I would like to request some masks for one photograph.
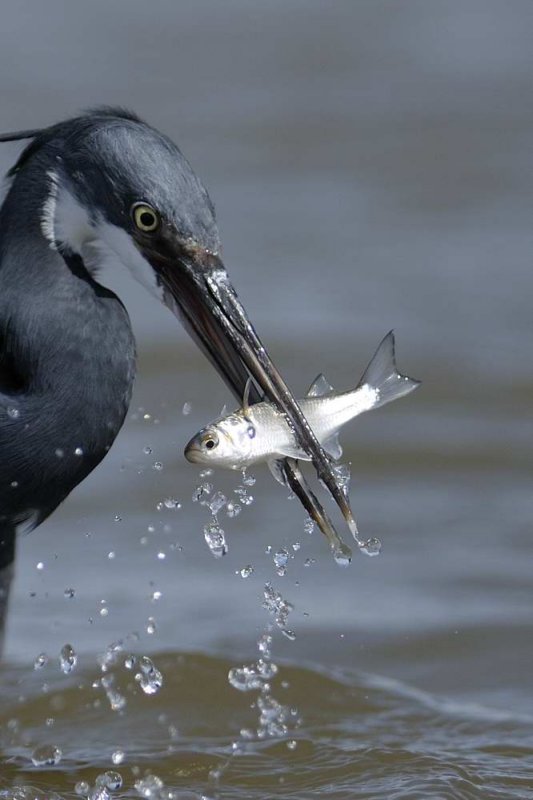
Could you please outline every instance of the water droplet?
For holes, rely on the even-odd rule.
[[[157,628],[155,620],[153,617],[149,617],[147,623],[146,630],[148,634],[152,635],[156,632]]]
[[[135,679],[139,684],[145,694],[155,694],[163,686],[163,677],[161,672],[156,668],[151,659],[146,656],[140,657],[139,664],[140,672],[135,675]]]
[[[233,518],[239,515],[241,511],[241,507],[238,503],[234,503],[230,501],[226,506],[226,513],[229,518]]]
[[[211,498],[207,505],[212,515],[216,516],[219,512],[227,503],[227,499],[225,495],[220,492],[216,492]]]
[[[166,553],[162,551],[159,551],[157,554],[157,559],[161,561],[166,559]]]
[[[156,471],[162,471],[163,467],[163,466],[162,462],[158,461],[157,461],[153,463],[153,469]]]
[[[68,599],[72,599],[75,595],[75,590],[72,588],[66,588],[64,591],[64,597]]]
[[[59,764],[62,757],[62,751],[57,747],[50,745],[43,745],[35,749],[32,754],[31,759],[34,766],[50,766]]]
[[[36,568],[36,569],[40,571],[44,569],[44,563],[41,561],[37,563]]]
[[[223,529],[215,522],[213,521],[204,525],[204,538],[211,552],[215,558],[219,558],[227,554],[228,548]]]
[[[67,643],[63,647],[60,652],[60,665],[61,669],[64,674],[68,674],[73,671],[76,666],[78,658],[76,653],[71,645]]]
[[[293,605],[284,599],[280,593],[275,591],[270,583],[266,583],[264,589],[264,597],[263,606],[269,613],[273,615],[277,625],[282,631],[286,628],[286,624],[289,613],[293,610]]]
[[[186,416],[190,414],[192,410],[192,404],[189,402],[185,402],[183,405],[182,410],[182,414]]]
[[[164,507],[170,510],[176,510],[181,508],[181,504],[177,499],[171,498],[167,498],[163,501]]]
[[[101,684],[106,694],[106,696],[110,704],[111,710],[116,711],[122,710],[126,705],[126,698],[114,687],[115,677],[113,674],[106,674],[101,679]]]
[[[136,781],[134,786],[140,796],[151,800],[154,798],[158,798],[160,790],[164,788],[164,784],[161,779],[154,775],[149,775]]]
[[[84,781],[80,781],[75,784],[74,789],[75,793],[80,796],[87,797],[90,791],[90,787],[88,783]]]
[[[371,557],[377,556],[380,554],[382,547],[381,541],[377,538],[370,538],[361,544],[360,547],[361,552]]]
[[[296,542],[292,544],[292,550],[296,552],[300,550],[301,546],[300,542]]]
[[[107,617],[109,613],[109,609],[105,606],[101,608],[99,612],[100,616],[105,617]]]
[[[351,474],[349,465],[343,464],[333,465],[333,471],[336,477],[338,485],[341,488],[345,495],[349,494]]]
[[[143,449],[143,453],[146,455],[151,455],[153,451],[152,447],[148,446],[145,446]]]
[[[112,791],[119,790],[122,786],[122,777],[118,772],[114,771],[107,771],[99,775],[98,775],[95,782],[97,786],[104,787]]]
[[[37,670],[42,669],[47,664],[49,659],[47,654],[43,652],[38,655],[34,662],[34,669]]]
[[[245,468],[243,471],[242,469],[242,483],[246,486],[250,487],[255,485],[256,481],[255,475],[247,474],[247,472]]]
[[[253,574],[254,570],[253,566],[251,565],[247,565],[236,572],[241,576],[241,577],[245,579],[249,577]]]
[[[352,554],[351,550],[348,546],[342,543],[334,550],[333,555],[334,559],[339,566],[345,567],[350,565],[352,558]]]
[[[288,561],[290,554],[285,548],[281,548],[281,549],[275,552],[273,558],[277,574],[281,577],[285,575]]]
[[[269,658],[270,656],[272,641],[272,635],[268,633],[264,633],[260,638],[257,643],[258,649],[264,656]]]
[[[74,454],[79,457],[83,455],[83,449],[80,447],[76,447],[74,451]]]
[[[121,750],[117,750],[112,753],[111,759],[113,764],[115,765],[119,765],[124,762],[125,757],[125,753]]]
[[[15,480],[12,480],[10,484],[11,488],[17,488],[19,486],[19,482]]]
[[[107,557],[109,560],[113,560],[114,559],[116,555],[114,551],[110,551],[107,556]]]
[[[313,520],[309,517],[304,521],[304,531],[309,534],[312,534],[314,530],[315,526],[315,524]]]
[[[125,668],[131,670],[135,667],[137,659],[134,655],[131,654],[125,657],[124,664]]]
[[[199,472],[199,477],[203,479],[212,475],[213,474],[213,470],[211,468],[207,468]]]
[[[122,521],[122,517],[119,515],[117,513],[114,517],[114,521],[117,522],[117,523]]]
[[[7,412],[8,416],[12,419],[15,419],[19,418],[20,414],[20,410],[18,408],[14,407],[7,407]]]
[[[58,449],[55,449],[55,453],[56,457],[61,458],[65,457],[64,456],[64,450],[60,448],[56,448]]]
[[[205,482],[196,487],[193,493],[192,498],[193,502],[199,502],[202,504],[206,504],[206,496],[210,495],[213,489],[212,484]]]
[[[162,592],[158,590],[157,590],[153,592],[151,596],[152,601],[158,601],[162,596]]]

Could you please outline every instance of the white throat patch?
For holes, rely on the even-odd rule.
[[[48,175],[50,182],[48,195],[43,205],[41,217],[41,231],[53,249],[57,249],[59,243],[63,243],[73,252],[81,255],[83,248],[87,242],[94,238],[95,233],[87,211],[65,185],[60,186],[57,173],[49,170]]]
[[[100,269],[116,266],[117,262],[128,268],[133,277],[161,302],[163,298],[163,289],[158,283],[152,266],[147,262],[126,231],[104,220],[101,216],[91,219],[87,210],[79,201],[66,185],[60,186],[57,173],[51,170],[48,174],[50,182],[48,195],[43,205],[41,216],[41,231],[52,249],[57,249],[60,242],[71,251],[81,257],[85,265],[94,277]]]

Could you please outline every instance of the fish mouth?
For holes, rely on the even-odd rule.
[[[351,511],[348,499],[339,485],[330,460],[312,431],[296,400],[278,371],[257,334],[236,293],[218,256],[205,252],[181,258],[179,267],[160,264],[158,271],[163,289],[164,301],[176,315],[218,371],[240,403],[248,380],[252,379],[249,398],[251,403],[259,402],[264,396],[285,416],[299,445],[309,456],[315,467],[318,477],[330,492],[349,525],[353,535],[357,538],[357,527]]]
[[[186,446],[184,452],[185,458],[191,463],[198,464],[202,464],[206,463],[203,457],[201,449],[191,440]]]

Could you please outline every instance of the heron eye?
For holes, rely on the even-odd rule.
[[[139,230],[145,233],[152,233],[159,227],[160,221],[158,213],[150,206],[144,203],[136,203],[132,208],[132,216],[135,224]]]

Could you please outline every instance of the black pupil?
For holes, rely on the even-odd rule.
[[[215,447],[215,443],[213,439],[208,439],[205,443],[206,448],[208,449],[212,449]]]
[[[152,212],[147,211],[143,211],[140,216],[140,221],[143,226],[149,228],[153,226],[155,221],[155,218]]]

